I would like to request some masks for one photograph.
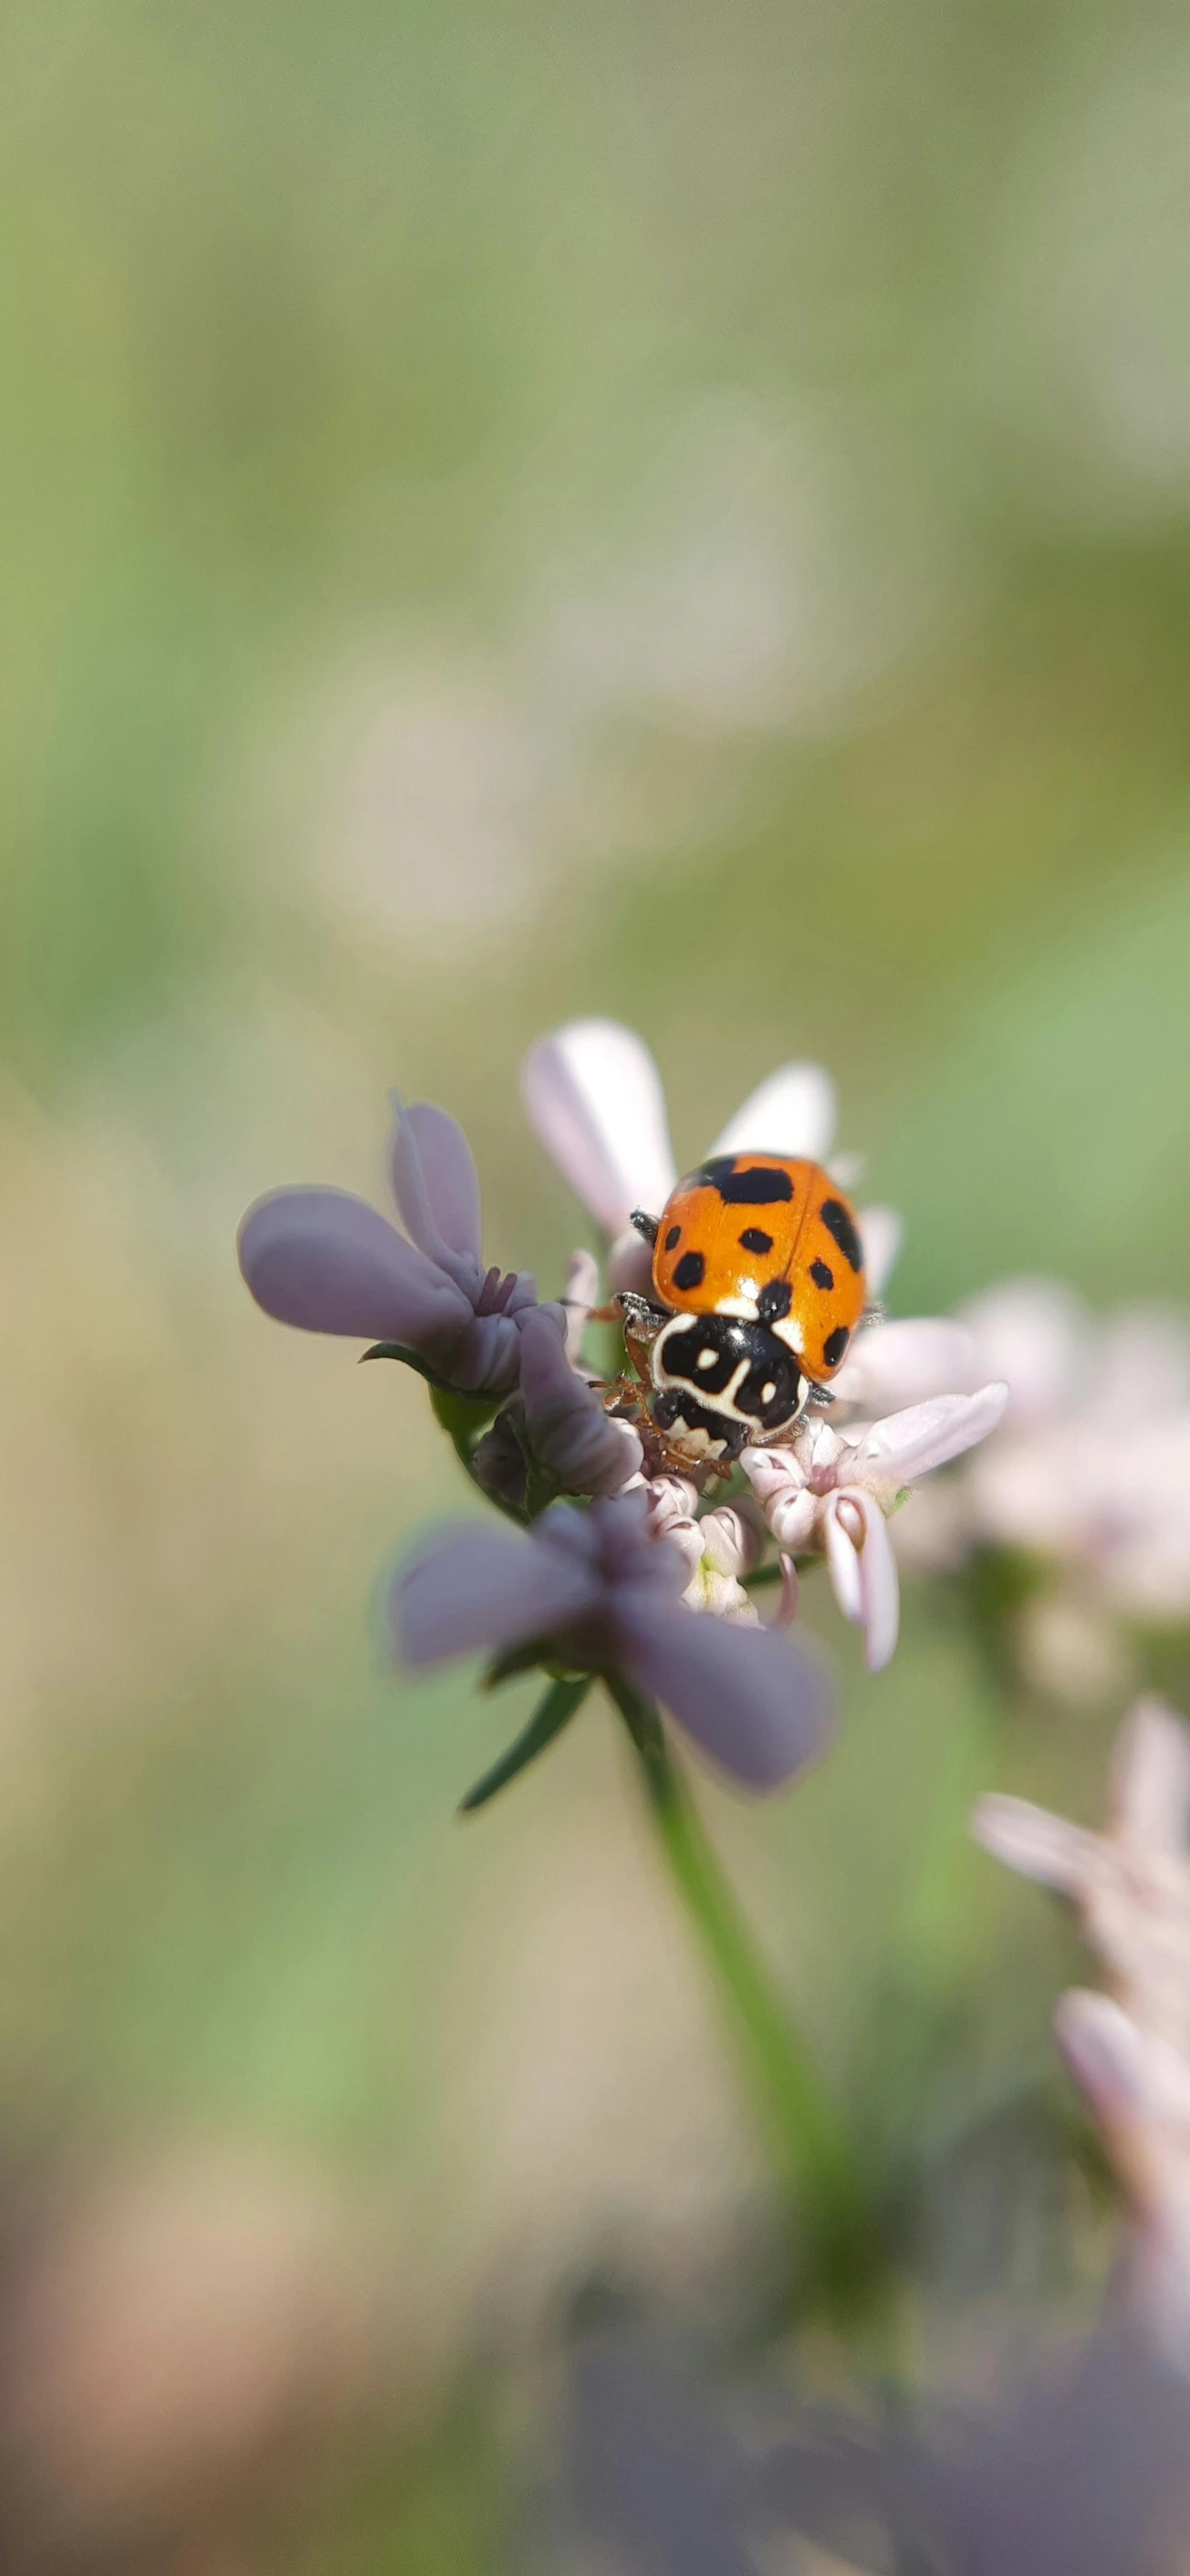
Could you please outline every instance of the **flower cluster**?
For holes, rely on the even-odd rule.
[[[1053,1888],[1070,1902],[1106,1973],[1110,1992],[1070,1991],[1059,2002],[1054,2025],[1060,2048],[1091,2108],[1136,2214],[1131,2282],[1142,2312],[1181,2361],[1190,2360],[1190,1849],[1190,1729],[1159,1700],[1138,1701],[1117,1742],[1107,1829],[1097,1834],[1014,1797],[986,1796],[974,1811],[973,1832],[986,1849],[1022,1875]]]
[[[475,1484],[521,1531],[449,1531],[396,1578],[392,1626],[398,1654],[414,1666],[483,1647],[552,1673],[619,1674],[661,1701],[703,1751],[739,1783],[766,1789],[789,1777],[823,1742],[828,1702],[820,1666],[784,1635],[797,1609],[799,1569],[823,1558],[843,1616],[862,1625],[871,1669],[887,1663],[897,1636],[899,1585],[886,1522],[915,1480],[983,1438],[999,1420],[1007,1389],[991,1382],[970,1393],[971,1342],[964,1328],[941,1321],[867,1323],[839,1376],[834,1419],[797,1426],[783,1445],[746,1449],[729,1487],[712,1501],[698,1472],[674,1476],[645,1410],[629,1421],[583,1355],[586,1325],[599,1297],[599,1266],[589,1250],[573,1254],[562,1300],[540,1305],[530,1276],[484,1268],[476,1171],[463,1132],[441,1108],[396,1102],[389,1175],[404,1234],[364,1201],[332,1188],[275,1191],[251,1208],[240,1232],[240,1265],[253,1296],[273,1318],[308,1329],[360,1337],[423,1373]],[[630,1221],[635,1208],[661,1210],[678,1179],[658,1072],[641,1040],[609,1021],[578,1021],[538,1043],[523,1068],[529,1119],[607,1237],[607,1282],[616,1291],[647,1287],[650,1252]],[[806,1064],[787,1066],[759,1087],[715,1142],[715,1153],[754,1148],[822,1161],[831,1153],[835,1099],[826,1073]],[[860,1213],[867,1283],[879,1295],[897,1253],[900,1225],[889,1209]],[[777,1588],[775,1616],[763,1625],[754,1591],[770,1579]],[[940,1392],[952,1369],[962,1391]]]
[[[1126,1309],[1097,1326],[1073,1293],[1054,1281],[1011,1280],[972,1301],[952,1325],[957,1384],[974,1385],[982,1375],[1002,1379],[1010,1390],[1002,1426],[963,1470],[914,1500],[897,1525],[902,1561],[929,1570],[955,1569],[981,1551],[1013,1551],[1034,1570],[1015,1639],[1028,1677],[1059,1695],[1081,1698],[1128,1681],[1131,1631],[1190,1619],[1190,1321],[1158,1307]]]

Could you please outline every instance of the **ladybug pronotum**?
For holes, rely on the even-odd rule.
[[[654,1301],[622,1298],[630,1353],[648,1385],[646,1408],[675,1464],[728,1463],[747,1445],[776,1441],[800,1417],[813,1387],[827,1385],[842,1363],[866,1299],[862,1246],[855,1212],[824,1169],[809,1161],[753,1151],[712,1157],[680,1181],[657,1220],[638,1211],[633,1221],[652,1244]]]

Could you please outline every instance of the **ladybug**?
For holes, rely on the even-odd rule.
[[[814,1390],[825,1386],[841,1366],[866,1301],[862,1243],[854,1210],[823,1167],[806,1160],[753,1151],[711,1157],[680,1181],[657,1220],[637,1210],[632,1221],[653,1247],[652,1277],[656,1303],[629,1295],[620,1298],[630,1356],[648,1388],[645,1408],[676,1464],[730,1463],[746,1445],[776,1441],[799,1418]]]

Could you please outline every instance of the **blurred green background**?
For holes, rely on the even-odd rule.
[[[0,36],[0,590],[2,1569],[0,2107],[16,2282],[7,2333],[32,2392],[11,2436],[66,2562],[189,2569],[460,2571],[524,2563],[515,2513],[550,2410],[525,2393],[567,2301],[606,2271],[664,2312],[755,2326],[768,2273],[764,2166],[603,1719],[594,1715],[506,1803],[464,1831],[452,1807],[520,1712],[474,1703],[468,1675],[406,1689],[383,1670],[369,1615],[378,1579],[416,1518],[462,1500],[415,1383],[264,1323],[235,1275],[233,1229],[248,1198],[285,1179],[378,1190],[390,1081],[461,1116],[480,1159],[492,1255],[556,1282],[581,1220],[523,1127],[516,1066],[532,1036],[579,1010],[629,1019],[656,1049],[687,1159],[776,1061],[813,1053],[833,1067],[870,1191],[907,1215],[897,1309],[933,1311],[1005,1272],[1059,1270],[1097,1301],[1184,1293],[1190,1252],[1190,31],[1180,11],[1113,0],[820,0],[580,7],[11,0]],[[891,1945],[957,1999],[947,2117],[1047,2071],[1049,2002],[1072,1945],[962,1845],[966,1789],[1056,1777],[1093,1813],[1103,1732],[1060,1723],[1008,1752],[989,1734],[987,1683],[951,1608],[913,1604],[892,1672],[870,1683],[824,1612],[849,1697],[846,1742],[828,1769],[774,1813],[707,1801],[746,1897],[841,2084],[872,2089],[872,1996]],[[969,1870],[969,1956],[937,1949],[918,1857],[938,1797],[954,1805],[947,1869]],[[256,2332],[251,2404],[210,2425],[212,2360]]]

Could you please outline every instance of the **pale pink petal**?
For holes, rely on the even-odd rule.
[[[1119,1839],[1140,1851],[1182,1857],[1190,1825],[1190,1729],[1158,1697],[1144,1696],[1136,1703],[1117,1740],[1111,1768],[1111,1814]]]
[[[783,1553],[779,1556],[780,1584],[777,1604],[770,1623],[774,1629],[783,1630],[791,1626],[796,1618],[800,1596],[800,1581],[794,1558]]]
[[[1135,2118],[1146,2107],[1150,2090],[1149,2058],[1154,2043],[1146,2038],[1117,2003],[1107,1996],[1087,1990],[1070,1990],[1061,1997],[1054,2014],[1055,2035],[1064,2060],[1099,2115],[1112,2128]]]
[[[757,1506],[742,1502],[734,1505],[722,1505],[705,1514],[699,1524],[703,1552],[718,1573],[738,1577],[754,1570],[763,1555],[766,1537],[765,1524]]]
[[[866,1532],[859,1558],[862,1621],[868,1670],[874,1673],[883,1670],[891,1659],[899,1632],[899,1582],[896,1561],[885,1516],[878,1505],[864,1496]]]
[[[822,1533],[830,1578],[839,1608],[849,1622],[858,1623],[864,1614],[858,1550],[846,1520],[840,1520],[837,1509],[838,1497],[832,1494],[822,1508]]]
[[[313,1187],[273,1191],[248,1210],[239,1230],[238,1254],[241,1271],[254,1300],[273,1318],[302,1329],[366,1339],[403,1342],[430,1357],[451,1350],[472,1321],[472,1306],[458,1287],[367,1202],[336,1189]]]
[[[898,1211],[886,1206],[877,1206],[858,1211],[858,1224],[864,1256],[865,1277],[869,1297],[875,1301],[882,1296],[900,1253],[903,1237],[903,1223]]]
[[[398,1660],[413,1668],[554,1633],[589,1615],[599,1602],[599,1582],[588,1560],[515,1532],[463,1524],[443,1536],[396,1574],[389,1601],[391,1635]]]
[[[589,1312],[599,1301],[598,1266],[592,1253],[580,1246],[571,1254],[567,1267],[562,1302],[566,1318],[566,1344],[569,1357],[575,1364],[579,1361]]]
[[[653,1296],[652,1271],[653,1252],[651,1244],[633,1226],[627,1226],[610,1244],[607,1259],[608,1288],[614,1293],[629,1292],[649,1299]]]
[[[982,1440],[1003,1418],[1009,1396],[1005,1385],[989,1385],[970,1395],[941,1395],[900,1411],[862,1430],[854,1440],[848,1439],[848,1454],[839,1471],[850,1481],[879,1481],[899,1488],[944,1464]]]
[[[1084,1879],[1088,1858],[1094,1849],[1095,1837],[1069,1821],[1027,1801],[991,1792],[978,1799],[970,1820],[973,1837],[984,1849],[1020,1875],[1071,1897],[1077,1896]]]
[[[719,1135],[710,1150],[713,1155],[758,1150],[822,1162],[829,1151],[836,1115],[834,1086],[825,1070],[813,1063],[789,1064],[768,1077],[751,1095]]]
[[[443,1243],[455,1254],[469,1255],[478,1268],[482,1266],[481,1210],[478,1177],[470,1145],[458,1122],[439,1106],[421,1101],[405,1107],[394,1093],[395,1122],[390,1142],[390,1176],[396,1201],[408,1233],[432,1257],[437,1257],[437,1246]]]
[[[908,1407],[930,1397],[972,1386],[977,1374],[974,1337],[964,1325],[950,1318],[925,1318],[875,1322],[858,1330],[847,1358],[833,1380],[831,1392],[839,1401],[877,1411]]]
[[[864,1628],[866,1660],[870,1671],[881,1671],[893,1656],[899,1628],[899,1584],[894,1556],[883,1511],[870,1495],[860,1489],[843,1489],[830,1495],[822,1505],[821,1522],[831,1580],[843,1615]]]
[[[809,1545],[815,1530],[819,1507],[818,1496],[808,1487],[802,1464],[792,1452],[751,1446],[743,1451],[739,1463],[747,1476],[773,1535],[786,1552],[796,1555]]]
[[[540,1139],[580,1199],[613,1238],[623,1232],[635,1207],[659,1215],[677,1179],[659,1073],[647,1046],[630,1030],[607,1019],[576,1020],[534,1044],[522,1067],[522,1095],[527,1115]]]
[[[831,1684],[823,1669],[789,1640],[769,1630],[706,1616],[677,1602],[618,1617],[625,1661],[636,1683],[655,1696],[717,1766],[744,1787],[756,1791],[774,1790],[825,1749],[833,1703]]]

